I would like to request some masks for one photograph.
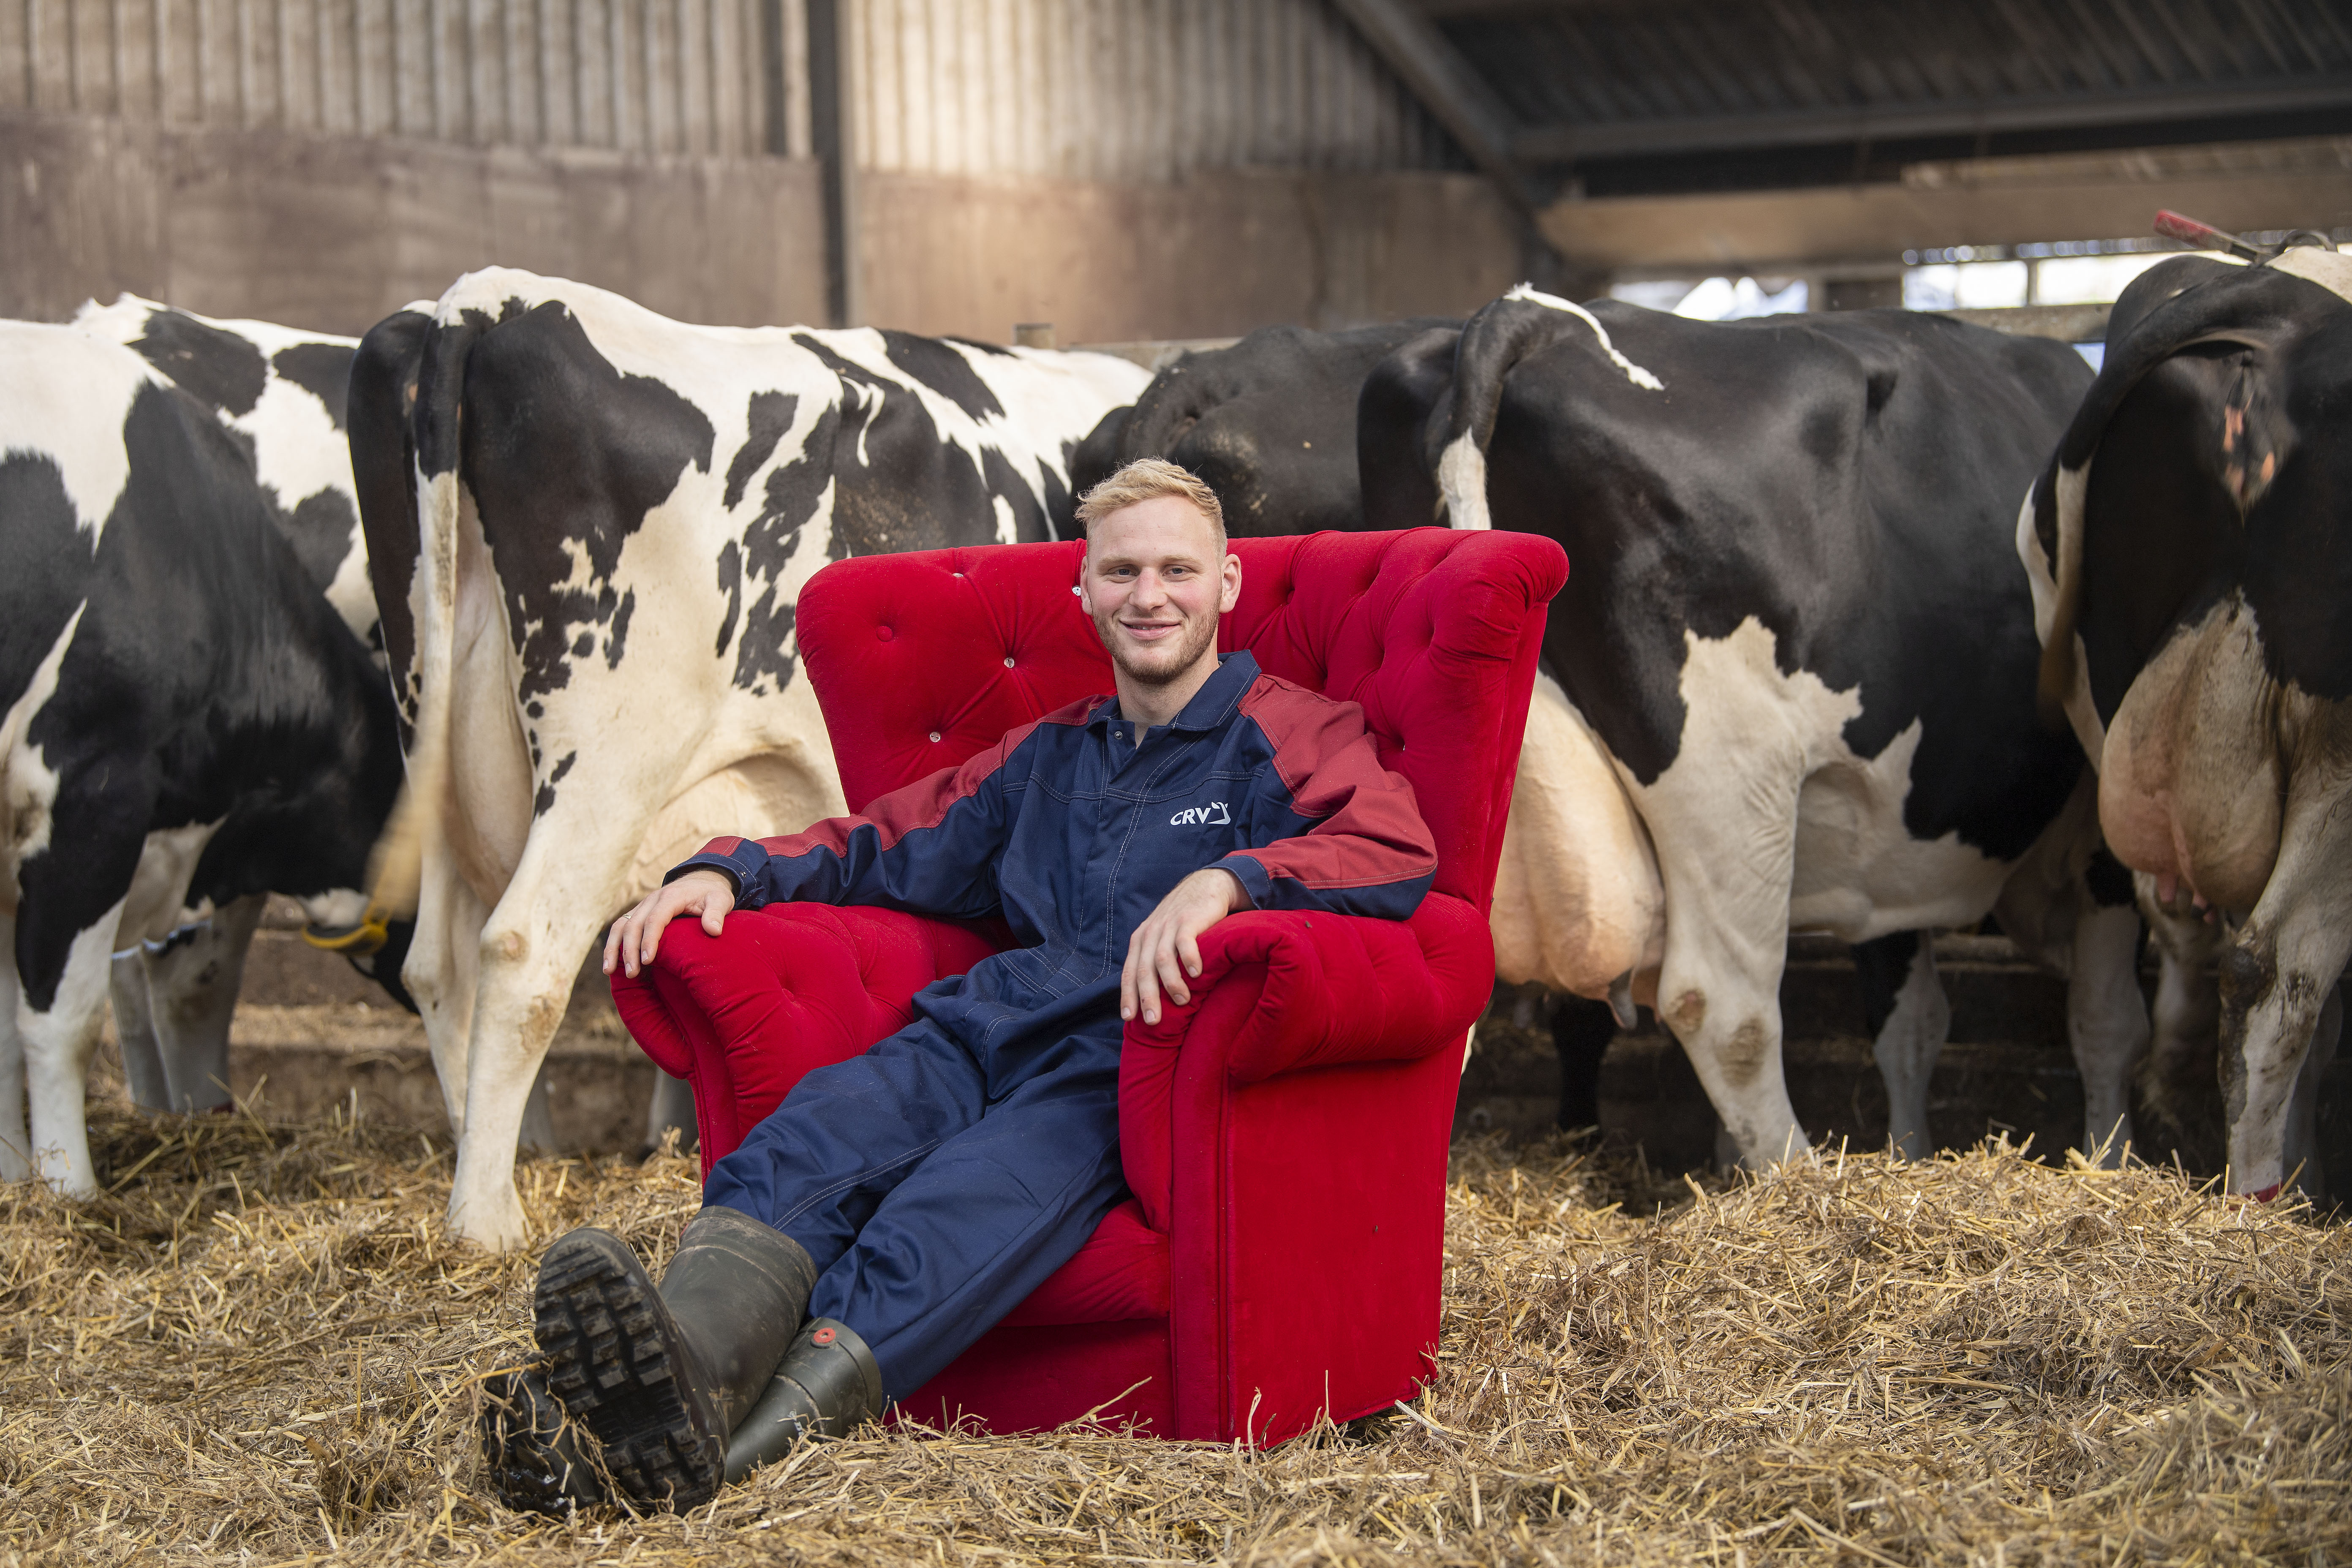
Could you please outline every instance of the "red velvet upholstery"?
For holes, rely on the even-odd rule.
[[[1431,530],[1234,541],[1244,584],[1220,646],[1249,647],[1266,671],[1362,705],[1387,764],[1410,777],[1441,853],[1433,892],[1405,923],[1284,912],[1241,913],[1207,932],[1194,1003],[1128,1029],[1120,1087],[1121,1152],[1133,1200],[1114,1211],[1076,1257],[902,1409],[925,1421],[973,1415],[996,1431],[1038,1430],[1091,1413],[1177,1437],[1267,1442],[1386,1406],[1432,1373],[1438,1326],[1444,1164],[1463,1035],[1489,994],[1494,961],[1486,919],[1545,613],[1568,568],[1556,545],[1531,535]],[[1081,547],[1069,542],[866,557],[829,565],[801,594],[795,631],[853,806],[991,745],[1008,729],[1111,684],[1107,658],[1072,594]],[[992,952],[1003,935],[882,910],[787,905],[730,918],[720,940],[678,921],[644,976],[614,982],[623,1017],[654,1059],[695,1085],[705,1163],[726,1154],[809,1068],[856,1053],[905,1023],[913,991]]]

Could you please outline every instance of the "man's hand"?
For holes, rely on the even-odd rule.
[[[1140,1016],[1148,1025],[1159,1022],[1162,990],[1175,1005],[1187,1005],[1192,997],[1185,980],[1200,976],[1202,963],[1197,937],[1234,910],[1250,908],[1249,897],[1238,879],[1232,872],[1213,867],[1193,872],[1178,883],[1133,932],[1122,973],[1120,1016],[1124,1021]]]
[[[728,878],[716,870],[699,868],[659,888],[610,926],[602,968],[608,976],[622,968],[632,978],[656,955],[661,933],[674,918],[698,913],[705,931],[714,937],[720,935],[725,917],[735,906],[735,891]]]

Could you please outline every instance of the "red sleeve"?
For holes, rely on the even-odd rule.
[[[1244,719],[1257,725],[1274,752],[1268,774],[1252,804],[1252,832],[1261,847],[1227,857],[1221,864],[1237,876],[1261,908],[1301,908],[1402,919],[1411,914],[1433,879],[1437,861],[1433,837],[1420,816],[1411,782],[1381,766],[1360,705],[1330,700],[1271,678],[1261,678],[1240,704]]]

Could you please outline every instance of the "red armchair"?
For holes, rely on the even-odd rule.
[[[1077,1257],[901,1408],[926,1421],[970,1415],[998,1432],[1044,1429],[1089,1413],[1179,1438],[1267,1442],[1388,1406],[1432,1374],[1439,1327],[1445,1161],[1464,1036],[1488,996],[1495,969],[1486,916],[1547,605],[1567,575],[1559,547],[1533,535],[1425,530],[1234,541],[1244,568],[1240,603],[1221,626],[1221,647],[1250,647],[1265,671],[1362,705],[1389,766],[1411,777],[1441,856],[1433,890],[1408,922],[1265,911],[1233,915],[1206,934],[1193,1004],[1128,1028],[1120,1074],[1121,1153],[1132,1198],[1113,1211]],[[1081,546],[1064,542],[874,556],[828,565],[800,595],[796,632],[852,805],[976,752],[1014,726],[1112,683],[1105,653],[1073,595]],[[731,1151],[808,1069],[856,1054],[909,1021],[912,994],[1004,944],[1006,933],[867,908],[784,905],[733,918],[719,940],[681,921],[643,976],[614,981],[621,1016],[651,1058],[694,1086],[704,1166]]]

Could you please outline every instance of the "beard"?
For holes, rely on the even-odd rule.
[[[1112,616],[1096,616],[1097,631],[1118,670],[1139,685],[1156,688],[1170,685],[1194,668],[1205,650],[1213,648],[1218,627],[1218,617],[1213,615],[1186,625],[1176,639],[1145,651],[1133,648],[1116,636]]]

